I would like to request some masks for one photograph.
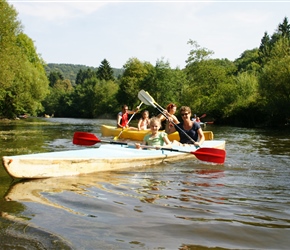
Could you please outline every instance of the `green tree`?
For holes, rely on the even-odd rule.
[[[17,13],[13,7],[8,4],[5,0],[0,0],[0,54],[0,108],[0,115],[11,118],[20,113],[28,113],[35,115],[43,109],[41,102],[45,97],[48,92],[48,81],[44,69],[44,63],[37,53],[32,40],[22,32],[22,28],[20,23],[17,19]]]
[[[165,106],[172,102],[176,102],[177,97],[175,99],[176,93],[176,86],[174,82],[173,83],[172,72],[173,72],[170,66],[169,62],[165,62],[162,60],[157,60],[155,67],[156,75],[155,84],[155,88],[153,94],[155,91],[155,97],[157,102]]]
[[[115,81],[109,80],[110,81],[101,80],[96,82],[95,87],[95,99],[96,103],[95,110],[95,116],[98,117],[102,117],[106,118],[106,114],[110,114],[115,113],[119,110],[119,106],[115,97],[119,88],[118,84],[115,83]]]
[[[194,63],[209,59],[214,53],[214,52],[206,48],[202,48],[197,42],[190,39],[187,43],[188,44],[192,47],[188,55],[188,59],[186,60],[187,66],[192,65],[190,64]]]
[[[56,71],[51,71],[53,72],[50,72],[48,77],[49,81],[49,86],[52,87],[58,82],[56,81],[63,80],[64,80],[64,78],[62,74],[60,72]]]
[[[283,124],[286,119],[290,117],[290,112],[288,107],[290,107],[290,43],[289,39],[284,37],[278,40],[271,51],[270,57],[267,63],[263,69],[260,76],[259,81],[259,90],[261,95],[264,99],[265,107],[265,111],[267,111],[268,116],[268,120],[274,122]]]
[[[286,40],[290,40],[290,25],[288,21],[287,17],[285,17],[282,23],[279,24],[277,30],[272,34],[271,39],[267,32],[265,32],[260,45],[259,50],[260,62],[261,66],[263,66],[267,63],[271,56],[271,52],[275,45],[281,38],[285,38]]]
[[[98,69],[96,73],[98,79],[99,78],[101,80],[107,80],[105,81],[114,80],[114,74],[113,70],[110,66],[110,64],[105,58],[101,63],[101,64]]]
[[[119,103],[123,104],[127,104],[130,108],[133,108],[137,106],[139,102],[138,97],[138,93],[143,82],[145,78],[153,67],[150,63],[146,62],[142,62],[135,58],[130,58],[123,67],[124,71],[123,75],[120,79],[120,87],[116,96],[117,99]]]
[[[255,48],[253,49],[244,51],[238,59],[236,59],[234,63],[236,64],[237,68],[237,72],[241,73],[242,72],[256,72],[260,70],[259,57],[259,49]]]
[[[117,106],[117,102],[115,97],[118,89],[118,85],[113,81],[109,81],[101,80],[95,77],[96,78],[90,78],[84,81],[83,83],[76,86],[71,96],[71,100],[72,102],[70,108],[71,116],[76,117],[91,118],[95,118],[99,116],[103,116],[105,113],[116,112]]]
[[[286,16],[283,21],[283,22],[278,25],[278,33],[282,35],[281,36],[286,38],[289,39],[290,39],[290,25],[288,21],[288,19]]]
[[[219,59],[209,59],[205,60],[199,61],[190,64],[186,66],[186,71],[188,79],[188,84],[187,88],[184,92],[183,100],[191,106],[195,113],[208,113],[217,118],[223,117],[224,113],[224,108],[227,102],[232,100],[231,99],[226,91],[224,94],[223,90],[231,89],[229,88],[233,83],[233,75],[236,70],[234,63],[226,59],[221,60]]]
[[[155,66],[150,68],[147,75],[144,79],[140,86],[140,89],[143,89],[151,93],[156,102],[162,106],[165,107],[172,102],[179,105],[180,101],[180,95],[182,91],[182,87],[186,82],[186,78],[184,72],[178,68],[174,69],[171,69],[169,62],[159,59],[161,60],[157,60]]]
[[[78,73],[77,72],[76,81],[76,85],[82,84],[87,80],[93,78],[97,77],[96,76],[96,71],[93,70],[89,68],[85,70],[80,69]]]
[[[265,32],[260,44],[259,49],[259,63],[261,66],[266,63],[267,59],[269,56],[271,49],[271,40],[269,34],[266,32]]]
[[[97,78],[87,78],[82,84],[77,84],[74,90],[72,97],[73,102],[71,108],[72,116],[75,117],[90,118],[95,117],[95,102],[96,102],[94,89],[95,87],[95,83],[97,80]]]

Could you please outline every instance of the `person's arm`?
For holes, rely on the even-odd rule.
[[[129,110],[127,111],[129,115],[130,114],[138,113],[140,108],[137,106],[135,110]]]
[[[147,145],[146,141],[143,141],[142,144],[139,143],[135,143],[136,150],[137,149],[141,149],[142,150],[143,149],[142,145],[145,146]]]
[[[180,122],[179,121],[175,115],[171,115],[172,120],[174,124],[179,124]]]
[[[160,113],[161,114],[157,115],[157,118],[159,118],[161,122],[165,120],[166,119],[164,115]]]
[[[121,124],[120,124],[122,117],[120,114],[121,113],[118,113],[117,118],[117,127],[119,128],[123,128]]]
[[[138,130],[142,130],[141,129],[142,117],[141,119],[140,117],[138,124]]]
[[[147,130],[150,125],[150,118],[148,118],[147,121]]]
[[[194,143],[195,146],[201,146],[203,143],[205,139],[204,133],[203,132],[201,128],[200,127],[197,131],[199,139],[199,141]]]
[[[171,145],[171,141],[169,139],[167,135],[166,134],[163,138],[163,139],[165,143],[167,145],[162,147],[170,148],[173,147]]]

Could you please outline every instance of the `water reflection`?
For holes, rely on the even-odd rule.
[[[290,227],[289,215],[290,193],[289,183],[290,169],[288,165],[290,158],[290,141],[289,131],[220,127],[210,126],[206,128],[213,131],[216,139],[226,140],[227,159],[223,167],[192,160],[174,163],[157,165],[144,168],[85,176],[34,180],[10,184],[11,180],[0,170],[1,181],[0,186],[3,198],[0,202],[3,218],[16,219],[20,219],[28,224],[60,237],[65,240],[76,249],[210,249],[288,249],[290,242],[288,238]],[[3,125],[0,134],[1,154],[16,154],[28,152],[52,151],[73,149],[77,147],[70,142],[75,131],[85,131],[94,133],[100,137],[100,124],[114,125],[114,120],[96,120],[45,118],[37,120],[38,125],[19,123],[13,126]],[[2,228],[13,227],[11,222],[8,227],[4,222],[0,222]]]
[[[185,175],[180,176],[176,174],[166,175],[164,181],[160,176],[158,167],[156,172],[147,169],[140,169],[139,172],[109,172],[96,175],[69,177],[28,180],[20,181],[12,185],[5,196],[5,201],[33,202],[66,210],[67,212],[76,213],[76,211],[70,209],[70,207],[65,206],[51,200],[52,197],[63,196],[64,193],[74,193],[74,195],[80,195],[86,198],[103,199],[101,200],[109,199],[103,194],[108,193],[113,193],[124,198],[124,196],[133,197],[138,199],[142,202],[154,203],[163,206],[171,206],[169,200],[171,199],[201,203],[201,201],[216,202],[214,197],[207,199],[202,199],[202,192],[212,189],[212,193],[218,193],[216,189],[224,186],[223,182],[215,179],[224,178],[225,175],[223,170],[215,169],[203,169],[185,172]],[[172,188],[176,185],[176,189]]]
[[[45,205],[64,210],[71,213],[83,215],[82,213],[75,211],[68,206],[62,205],[50,199],[53,196],[58,195],[62,195],[68,192],[87,197],[92,197],[87,190],[92,187],[96,188],[101,185],[98,182],[98,176],[83,176],[81,177],[73,177],[55,178],[41,179],[22,181],[14,184],[7,193],[5,197],[6,201],[31,202],[33,202]],[[109,182],[113,184],[117,184],[111,176],[102,175],[102,181]]]

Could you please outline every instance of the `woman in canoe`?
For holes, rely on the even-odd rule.
[[[129,124],[129,114],[135,115],[134,114],[139,111],[139,107],[136,108],[135,111],[128,110],[128,106],[127,105],[123,105],[122,107],[122,111],[118,113],[117,118],[117,127],[125,129],[124,128],[132,130],[138,130],[138,129],[134,127],[130,127]]]
[[[173,103],[171,103],[167,105],[166,110],[165,112],[164,110],[165,115],[161,114],[160,113],[157,117],[160,119],[161,123],[161,129],[165,129],[166,125],[166,120],[167,120],[166,116],[170,118],[171,118],[172,121],[176,124],[180,123],[179,122],[176,116],[175,115],[177,108],[177,106]]]
[[[146,130],[148,128],[150,121],[149,115],[149,111],[148,110],[144,110],[142,113],[142,117],[139,119],[138,126],[138,130]]]
[[[146,135],[144,137],[142,145],[141,145],[138,143],[135,144],[137,149],[142,149],[143,147],[146,148],[146,145],[155,147],[157,149],[161,147],[171,147],[171,143],[167,136],[168,135],[164,132],[160,132],[159,130],[161,125],[160,119],[157,117],[152,117],[150,120],[150,127],[151,133],[149,133]]]
[[[205,137],[199,123],[196,122],[191,120],[191,111],[190,107],[186,106],[182,106],[180,109],[180,114],[182,118],[182,121],[178,124],[174,126],[170,126],[169,123],[171,118],[169,118],[169,122],[166,125],[166,132],[169,134],[174,133],[172,132],[178,131],[180,137],[180,141],[179,142],[175,141],[172,143],[176,145],[191,144],[192,144],[197,147],[201,146],[205,139]]]

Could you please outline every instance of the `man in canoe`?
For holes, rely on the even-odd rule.
[[[139,111],[139,107],[136,108],[135,111],[128,110],[128,106],[124,104],[122,107],[122,111],[118,113],[117,118],[117,126],[118,128],[134,130],[138,130],[138,128],[134,127],[130,127],[129,122],[129,116],[131,113],[133,117],[137,111],[138,112]]]
[[[191,144],[192,144],[197,147],[201,146],[205,139],[205,137],[199,123],[196,122],[191,120],[191,111],[190,107],[186,106],[182,106],[180,109],[180,114],[182,118],[182,121],[178,124],[174,123],[173,120],[169,117],[168,118],[168,122],[166,123],[166,127],[165,131],[169,134],[174,133],[172,132],[178,131],[180,137],[180,141],[179,142],[175,141],[172,143],[176,145]],[[176,125],[173,125],[175,126],[169,125],[173,123]]]

